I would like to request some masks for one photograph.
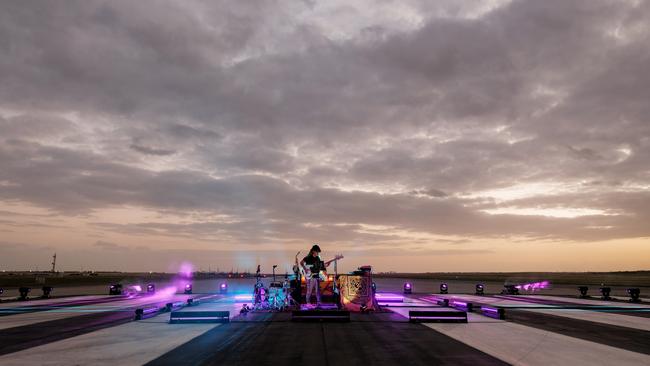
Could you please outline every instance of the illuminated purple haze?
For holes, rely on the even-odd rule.
[[[525,291],[530,291],[534,292],[534,291],[548,288],[550,286],[550,282],[545,280],[545,281],[536,282],[518,285],[515,286],[515,288]]]

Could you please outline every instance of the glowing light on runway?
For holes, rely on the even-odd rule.
[[[404,300],[404,296],[398,294],[386,293],[377,293],[376,292],[375,297],[377,301],[382,303],[389,302],[403,302]]]
[[[526,291],[535,291],[548,288],[550,286],[550,282],[548,281],[539,281],[541,282],[536,282],[518,285],[515,286],[516,289]]]
[[[235,301],[252,301],[253,298],[251,294],[238,294],[233,297]]]
[[[179,273],[186,278],[191,278],[194,270],[194,266],[189,262],[183,262],[180,267]]]

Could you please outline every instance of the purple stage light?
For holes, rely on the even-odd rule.
[[[505,314],[504,309],[485,306],[481,306],[480,309],[483,314],[483,315],[494,318],[499,319],[503,319],[505,318]]]
[[[382,303],[391,302],[403,302],[404,298],[405,297],[397,294],[383,293],[377,293],[376,292],[375,297],[377,301]]]
[[[155,285],[153,284],[148,284],[147,287],[147,293],[151,294],[155,293]]]
[[[469,312],[473,311],[473,304],[471,303],[455,300],[453,300],[448,304],[452,307],[457,308],[461,308],[465,309]]]
[[[172,311],[176,309],[178,309],[184,306],[185,304],[185,303],[178,301],[176,302],[171,302],[167,303],[165,307],[165,311]]]
[[[525,291],[531,291],[533,292],[539,290],[545,289],[550,287],[550,281],[545,280],[543,281],[535,282],[523,284],[520,284],[513,287],[517,289]]]
[[[475,294],[480,296],[483,295],[484,295],[485,286],[482,284],[477,284]]]
[[[191,263],[187,262],[183,262],[180,267],[180,274],[186,278],[191,278],[194,270],[194,266]]]
[[[219,292],[222,293],[227,293],[228,287],[227,283],[221,283],[219,288]]]
[[[446,283],[441,283],[440,286],[440,294],[447,294],[448,292],[448,284]]]
[[[135,320],[141,320],[147,317],[151,317],[157,313],[162,309],[159,308],[154,306],[154,307],[143,308],[139,308],[135,310]]]
[[[412,284],[408,282],[406,282],[403,287],[403,291],[405,294],[409,294],[412,293]]]
[[[184,293],[187,294],[192,294],[192,288],[193,290],[192,284],[186,284],[184,288]]]

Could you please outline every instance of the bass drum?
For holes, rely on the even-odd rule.
[[[283,310],[287,305],[287,293],[283,287],[270,287],[269,290],[268,303],[269,301],[269,308],[275,310]]]

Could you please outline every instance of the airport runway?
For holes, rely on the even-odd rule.
[[[349,323],[301,323],[291,322],[288,314],[277,314],[257,314],[214,329],[181,347],[170,352],[153,361],[147,365],[176,365],[185,363],[199,365],[240,365],[245,366],[278,364],[283,365],[397,365],[508,365],[502,361],[418,324],[409,323],[388,313],[369,315],[359,315]]]
[[[260,365],[306,364],[315,365],[428,365],[433,364],[476,365],[504,365],[508,364],[542,366],[552,364],[591,365],[608,364],[627,365],[650,364],[650,352],[646,349],[650,341],[650,319],[595,311],[556,308],[547,304],[604,305],[592,300],[558,298],[547,296],[514,299],[468,295],[449,295],[468,302],[478,302],[506,308],[506,320],[489,318],[477,313],[468,313],[468,324],[416,324],[407,322],[408,310],[449,310],[421,299],[431,295],[421,294],[406,298],[403,303],[390,303],[385,312],[370,314],[352,314],[350,323],[299,323],[290,321],[290,313],[251,313],[242,318],[237,315],[241,304],[228,297],[185,308],[186,311],[224,310],[230,312],[232,321],[226,324],[168,324],[169,314],[161,314],[145,320],[133,321],[134,308],[152,303],[144,297],[132,299],[99,297],[75,298],[79,303],[68,306],[60,299],[41,300],[34,302],[41,310],[3,316],[0,321],[0,365],[59,365],[82,364],[105,365]],[[31,303],[3,303],[0,310],[21,307],[29,310]],[[189,295],[172,295],[172,301],[185,300]],[[617,302],[620,307],[637,307],[637,305]]]

